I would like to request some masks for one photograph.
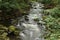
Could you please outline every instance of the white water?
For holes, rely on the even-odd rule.
[[[18,26],[17,24],[18,28],[19,28],[23,30],[23,31],[20,32],[20,37],[21,35],[22,40],[44,40],[44,37],[42,36],[44,33],[45,26],[42,24],[42,19],[43,21],[42,16],[43,8],[42,10],[43,5],[41,3],[35,2],[33,3],[32,4],[32,8],[30,10],[29,15],[26,15],[28,20],[28,21],[25,20],[25,16],[21,17],[23,18],[18,21]],[[34,22],[34,20],[35,20],[35,21]],[[21,22],[22,21],[24,22]],[[38,25],[38,23],[39,23],[39,24]]]

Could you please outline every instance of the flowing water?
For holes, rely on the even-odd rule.
[[[45,26],[44,27],[43,23],[42,19],[43,21],[42,16],[43,10],[42,6],[43,8],[43,4],[37,2],[33,2],[35,3],[32,3],[32,7],[29,12],[28,15],[26,15],[21,18],[20,19],[18,22],[18,26],[17,24],[18,28],[19,28],[23,31],[20,32],[20,38],[21,36],[22,40],[44,40],[44,37],[43,37]]]

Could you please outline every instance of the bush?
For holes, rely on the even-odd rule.
[[[59,40],[60,39],[59,35],[60,37],[60,30],[59,32],[60,28],[60,8],[58,7],[56,7],[52,9],[48,9],[44,11],[45,16],[43,17],[44,21],[45,23],[46,21],[46,28],[48,32],[46,35],[48,36],[45,36],[47,39],[48,40]],[[48,34],[49,34],[50,35],[48,35]]]
[[[30,1],[28,0],[1,0],[0,3],[0,22],[1,20],[0,24],[2,24],[6,26],[8,25],[6,24],[10,25],[12,20],[10,19],[15,19],[21,16],[23,15],[21,14],[25,14],[29,11],[30,7],[30,4],[29,6]]]
[[[1,24],[0,29],[0,40],[20,40],[19,37],[20,39],[19,35],[20,31],[18,28],[14,28],[16,27],[12,25],[12,21],[17,20],[19,16],[20,17],[24,15],[22,14],[26,15],[24,14],[28,14],[27,13],[30,9],[30,4],[29,6],[30,0],[0,0],[0,26]],[[13,19],[14,20],[12,20],[12,19]]]

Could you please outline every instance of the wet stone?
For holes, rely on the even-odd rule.
[[[24,40],[44,40],[44,36],[43,38],[42,36],[44,32],[44,30],[42,29],[44,29],[42,25],[43,25],[41,20],[42,20],[42,12],[43,10],[42,9],[43,5],[37,2],[33,2],[35,3],[32,3],[32,8],[31,8],[29,13],[28,14],[28,15],[23,16],[20,20],[20,21],[24,21],[19,23],[19,22],[18,20],[18,24],[22,23],[21,24],[18,28],[20,27],[21,28],[19,29],[24,28],[23,31],[20,32],[21,39]],[[41,22],[39,22],[40,20]]]

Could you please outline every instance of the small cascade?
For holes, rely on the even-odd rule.
[[[20,19],[18,22],[17,27],[21,29],[23,31],[20,32],[20,36],[22,39],[23,40],[44,40],[44,37],[43,37],[45,26],[44,27],[43,23],[42,19],[43,21],[42,17],[43,7],[42,9],[43,5],[43,4],[37,2],[33,2],[35,3],[32,3],[32,7],[29,12],[28,15],[26,15],[21,18]]]

